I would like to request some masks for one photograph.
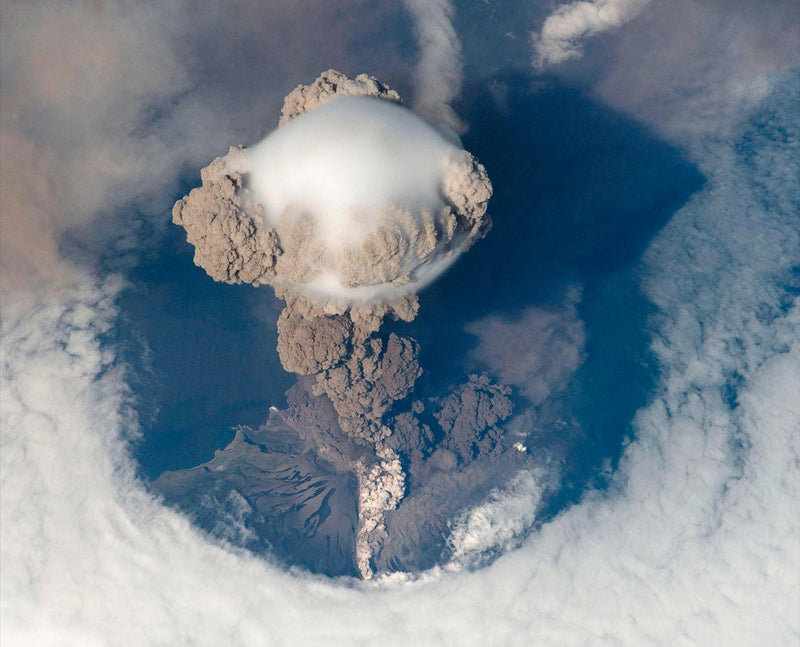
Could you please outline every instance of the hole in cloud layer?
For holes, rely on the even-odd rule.
[[[231,427],[246,424],[218,457],[194,470],[165,473],[155,487],[213,534],[328,575],[361,574],[354,547],[369,509],[378,521],[372,531],[370,568],[378,572],[417,571],[450,561],[479,565],[520,541],[540,515],[551,516],[578,498],[588,484],[601,484],[617,459],[630,420],[652,378],[636,368],[646,352],[646,337],[634,334],[645,320],[635,279],[595,265],[593,249],[563,258],[569,236],[616,239],[614,258],[636,258],[666,216],[662,194],[688,196],[700,179],[696,171],[661,143],[643,139],[636,126],[595,116],[598,109],[577,94],[555,87],[533,98],[524,91],[529,81],[524,77],[507,77],[507,114],[496,113],[484,91],[471,97],[473,129],[469,137],[500,170],[502,216],[490,236],[423,294],[424,315],[409,323],[387,319],[378,331],[363,327],[366,314],[383,311],[379,303],[353,304],[341,314],[329,314],[281,289],[291,305],[278,319],[278,349],[285,369],[307,376],[284,397],[281,379],[266,398],[281,409],[254,423],[230,417]],[[619,203],[581,193],[581,175],[566,175],[573,153],[563,150],[565,136],[551,134],[569,128],[595,156],[582,173],[593,177],[603,168],[605,192],[616,194],[629,182],[658,175],[660,184],[647,183],[622,212]],[[399,112],[446,151],[461,150],[407,110],[387,100],[338,98],[288,120],[264,142],[320,113],[327,123],[326,110],[370,102],[379,106],[378,130]],[[465,512],[484,501],[507,501],[507,511],[537,503],[518,520],[507,519],[497,535]],[[539,190],[516,196],[517,177],[534,167],[533,186],[556,185],[543,206]],[[592,220],[599,209],[604,218],[602,236],[573,225]],[[614,358],[615,331],[624,329],[631,353]],[[284,200],[270,212],[285,212],[289,203],[307,199],[302,177],[295,198]],[[620,304],[636,316],[622,329],[615,313]],[[240,193],[254,195],[253,173],[243,173]],[[626,397],[610,398],[604,386],[612,380]],[[484,248],[504,259],[503,268],[487,263]],[[371,481],[390,498],[370,500]],[[533,123],[524,117],[541,104],[547,106]],[[583,367],[587,335],[593,347],[589,363]],[[340,204],[370,195],[355,189]],[[419,339],[424,363],[416,361],[414,338]],[[636,222],[636,236],[630,225],[642,211],[651,215]],[[278,227],[264,208],[262,223]],[[254,158],[261,144],[240,152]],[[253,167],[253,159],[239,158],[242,168]],[[583,400],[605,403],[602,407],[581,404]],[[225,290],[216,288],[216,299],[225,298]],[[525,374],[513,363],[526,361]],[[303,475],[293,486],[290,475]],[[299,141],[315,139],[302,132]],[[205,291],[193,284],[199,299]],[[586,331],[583,316],[593,325]]]

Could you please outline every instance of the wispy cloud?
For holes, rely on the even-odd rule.
[[[779,0],[768,13],[756,5],[744,2],[699,2],[695,0],[677,0],[669,3],[655,3],[617,34],[609,49],[594,60],[599,78],[594,89],[604,102],[650,125],[663,135],[687,148],[708,138],[728,139],[753,108],[770,92],[772,80],[798,64],[800,48],[800,18],[792,3]]]
[[[594,2],[580,1],[562,5],[546,18],[540,32],[532,34],[532,42],[535,52],[533,60],[535,66],[541,68],[583,56],[582,40],[620,26],[630,21],[648,4],[650,0],[595,0]]]
[[[415,21],[415,29],[420,49],[418,62],[415,71],[415,86],[414,107],[421,114],[430,120],[459,132],[464,127],[451,106],[452,101],[460,94],[463,78],[460,42],[453,25],[454,6],[450,0],[404,0]]]
[[[536,407],[553,395],[564,389],[573,373],[578,369],[585,359],[585,327],[577,312],[577,305],[582,294],[578,287],[570,286],[562,304],[527,308],[518,318],[510,319],[502,314],[487,317],[467,325],[467,331],[479,337],[479,343],[472,353],[473,358],[479,363],[480,367],[493,373],[504,383],[516,386]]]

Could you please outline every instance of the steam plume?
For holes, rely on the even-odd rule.
[[[452,22],[453,6],[449,0],[405,0],[405,4],[415,19],[415,29],[420,49],[420,57],[415,72],[415,109],[431,121],[449,127],[456,133],[463,130],[463,124],[449,104],[457,97],[461,90],[463,76],[461,54],[461,45]]]

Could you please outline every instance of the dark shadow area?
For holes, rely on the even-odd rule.
[[[587,329],[586,360],[574,375],[571,386],[563,398],[564,425],[549,429],[545,426],[528,439],[528,445],[534,453],[539,448],[548,449],[556,441],[563,452],[562,464],[563,478],[559,491],[549,500],[540,517],[545,521],[579,499],[588,487],[604,488],[616,468],[627,438],[634,434],[632,423],[636,411],[646,405],[658,380],[657,366],[649,351],[650,338],[647,323],[654,308],[640,293],[638,276],[635,268],[618,274],[610,274],[585,283],[584,298],[578,309]]]
[[[416,394],[439,394],[465,378],[465,359],[477,340],[463,329],[466,324],[492,314],[512,318],[528,307],[559,302],[568,283],[584,287],[578,310],[587,327],[587,357],[564,398],[564,413],[549,430],[538,429],[529,442],[531,449],[550,449],[562,460],[565,471],[562,491],[552,500],[548,515],[577,500],[587,484],[602,485],[597,479],[605,460],[614,468],[635,412],[645,404],[657,374],[648,353],[646,321],[652,307],[639,291],[638,262],[641,254],[674,213],[703,185],[704,178],[679,152],[627,118],[590,101],[579,92],[524,73],[513,72],[468,87],[458,111],[470,125],[463,143],[487,168],[495,190],[489,206],[494,225],[485,239],[478,242],[448,273],[421,294],[420,316],[411,324],[396,324],[397,330],[420,340],[423,373]]]
[[[498,107],[485,82],[467,88],[460,110],[470,127],[463,144],[486,166],[495,190],[489,206],[494,228],[454,265],[450,271],[422,293],[420,315],[412,324],[398,326],[423,341],[423,352],[436,354],[435,372],[445,357],[460,358],[468,339],[462,325],[494,312],[514,313],[531,304],[545,303],[557,297],[567,282],[598,283],[608,276],[633,267],[649,242],[681,205],[702,186],[703,177],[681,154],[633,122],[586,99],[578,91],[517,73],[493,80],[506,86],[507,115]]]

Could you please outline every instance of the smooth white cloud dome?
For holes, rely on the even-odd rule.
[[[268,135],[263,141],[247,151],[247,184],[254,200],[263,206],[266,224],[271,227],[278,225],[281,215],[289,209],[310,214],[329,248],[335,249],[360,243],[377,223],[375,216],[391,203],[417,211],[422,207],[435,211],[444,204],[441,193],[444,160],[461,152],[450,141],[411,111],[393,103],[370,97],[339,97],[297,118]]]

